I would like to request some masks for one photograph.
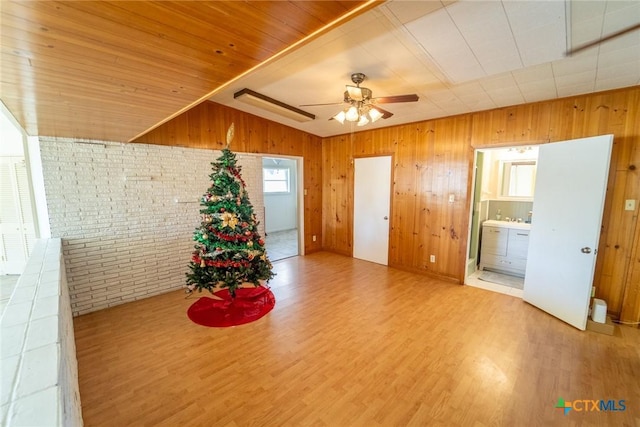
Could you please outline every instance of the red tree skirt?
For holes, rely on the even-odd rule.
[[[195,323],[200,325],[212,327],[226,327],[244,324],[257,320],[265,315],[272,310],[275,304],[275,298],[272,292],[268,289],[261,286],[253,288],[240,288],[236,290],[236,298],[232,299],[228,290],[224,289],[213,293],[222,300],[220,300],[204,297],[199,298],[196,302],[191,305],[187,312],[188,317]]]

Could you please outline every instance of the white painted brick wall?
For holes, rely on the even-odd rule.
[[[0,322],[1,354],[0,365],[2,373],[0,377],[0,426],[83,426],[81,408],[72,314],[61,251],[61,239],[39,239],[36,243],[24,271],[18,281]]]
[[[177,147],[47,138],[40,137],[40,146],[52,237],[62,238],[65,263],[73,313],[78,315],[181,288],[184,284],[193,245],[192,234],[200,222],[200,199],[210,185],[211,163],[221,155],[221,151]],[[264,237],[264,210],[261,157],[248,154],[236,154],[257,218],[261,222],[259,231]]]

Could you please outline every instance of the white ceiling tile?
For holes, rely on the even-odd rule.
[[[632,63],[640,61],[640,47],[635,46],[631,46],[626,48],[614,50],[601,49],[598,59],[598,67],[605,67],[614,64],[624,64],[632,67]]]
[[[587,1],[583,0],[570,0],[570,11],[571,19],[573,23],[592,20],[591,19],[596,16],[600,16],[604,15],[607,3],[607,0],[591,0]]]
[[[559,1],[543,2],[528,2],[505,2],[504,4],[524,66],[530,66],[562,58],[566,48],[566,22],[564,2]]]
[[[584,21],[572,24],[571,33],[571,47],[574,48],[601,38],[602,30],[602,25],[604,17],[602,15],[593,17],[590,21]]]
[[[598,68],[596,77],[596,81],[615,79],[623,79],[626,81],[633,82],[640,73],[640,61],[634,61],[634,62],[623,64],[612,64],[608,66]]]
[[[544,80],[532,81],[520,84],[519,85],[520,91],[527,102],[534,102],[546,99],[552,99],[557,97],[557,92],[554,79],[548,79]]]
[[[640,4],[637,0],[613,1],[578,1],[574,0],[572,3],[571,13],[572,27],[572,43],[574,47],[597,40],[610,34],[631,26],[640,22]],[[635,42],[637,45],[638,41],[636,38]]]
[[[486,75],[463,37],[445,9],[441,9],[435,12],[408,23],[405,27],[416,41],[420,44],[440,69],[451,81],[456,82],[473,79]]]
[[[454,52],[441,55],[439,56],[436,62],[452,83],[463,82],[473,80],[481,76],[485,76],[485,73],[481,66],[469,50],[465,50],[456,55]]]
[[[480,80],[480,84],[484,90],[490,93],[494,90],[507,88],[517,88],[516,81],[511,73],[504,73],[504,74]]]
[[[392,1],[385,3],[384,7],[390,11],[400,23],[405,24],[414,20],[418,17],[426,15],[444,7],[444,5],[438,0],[417,1]]]
[[[486,75],[493,75],[523,67],[522,63],[514,41],[511,29],[503,8],[501,2],[459,2],[447,8],[452,19],[484,70]]]
[[[452,93],[456,94],[458,97],[463,96],[471,94],[484,94],[485,92],[484,88],[480,84],[477,80],[476,81],[472,81],[459,84],[454,86],[450,89]]]
[[[428,99],[432,102],[437,105],[444,103],[460,103],[459,99],[451,90],[445,89],[446,90],[431,91],[428,96]]]
[[[521,104],[525,102],[524,98],[520,92],[516,89],[497,89],[490,92],[489,91],[489,95],[498,107],[508,106]]]
[[[558,87],[576,84],[591,83],[592,85],[596,78],[596,69],[586,71],[574,73],[560,76],[556,75],[555,78],[556,84]]]
[[[507,36],[511,38],[511,31],[501,2],[495,1],[461,1],[449,6],[446,10],[460,32],[467,38],[475,38],[483,42]],[[468,39],[469,43],[474,41]]]
[[[465,105],[468,107],[469,111],[480,111],[492,109],[499,107],[491,98],[487,96],[486,98],[468,100],[464,100]]]
[[[563,30],[553,26],[541,27],[534,31],[526,33],[522,33],[516,36],[518,47],[524,66],[533,66],[539,64],[556,60],[563,58],[567,50],[566,35],[563,24]]]
[[[541,27],[561,21],[564,26],[565,18],[565,1],[517,1],[507,0],[502,2],[504,9],[509,21],[514,34],[527,33]]]
[[[522,63],[521,58],[511,38],[492,43],[487,43],[483,45],[477,45],[473,46],[473,50],[474,54],[478,59],[487,76],[490,76],[513,70],[522,68]]]
[[[516,70],[512,72],[513,77],[519,86],[525,83],[538,81],[543,80],[553,79],[554,75],[552,65],[551,63],[547,63],[525,68],[520,70]]]
[[[595,85],[592,81],[592,83],[584,83],[562,86],[558,86],[557,89],[558,93],[558,97],[565,97],[583,94],[593,92],[595,89]]]
[[[553,72],[555,76],[564,76],[582,72],[591,71],[595,70],[598,60],[598,58],[595,51],[583,51],[570,57],[567,57],[561,60],[555,61],[552,64]]]
[[[601,91],[614,89],[622,87],[628,87],[636,85],[638,80],[638,75],[634,78],[630,76],[621,76],[608,79],[596,80],[595,91]]]
[[[604,31],[616,31],[638,23],[640,19],[640,2],[635,0],[631,1],[609,1],[606,6],[604,22]]]
[[[638,24],[640,21],[640,1],[609,1],[607,5],[603,23],[601,37],[604,38],[610,35]],[[640,42],[640,31],[637,30],[627,34],[616,38],[612,40],[604,41],[599,46],[603,47],[611,44],[630,45],[635,44],[637,47]]]
[[[495,107],[495,103],[483,88],[478,84],[478,88],[474,88],[474,90],[466,91],[459,91],[458,88],[452,89],[452,90],[464,105],[465,105],[472,111],[480,109],[485,109]]]

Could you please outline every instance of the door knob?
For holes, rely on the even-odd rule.
[[[581,247],[581,252],[585,254],[587,254],[591,253],[591,248],[589,247],[583,247],[582,249]]]
[[[388,216],[384,216],[383,220],[384,218],[384,220],[388,220]]]

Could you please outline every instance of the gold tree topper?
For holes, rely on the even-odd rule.
[[[234,137],[234,123],[232,123],[228,129],[226,137],[226,146],[228,149]]]

